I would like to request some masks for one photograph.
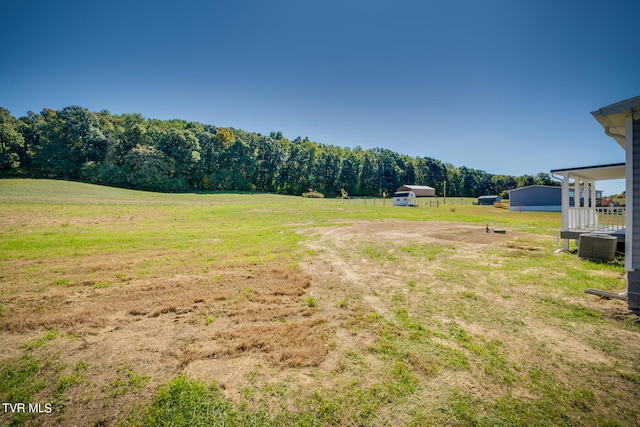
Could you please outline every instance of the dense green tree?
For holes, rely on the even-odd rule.
[[[506,191],[508,195],[508,190],[512,189],[517,188],[516,181],[514,177],[505,175],[495,175],[491,178],[493,185],[494,191],[491,193],[503,195]]]
[[[279,189],[279,184],[280,172],[287,158],[285,150],[286,140],[281,137],[276,139],[271,137],[260,136],[256,144],[257,168],[255,179],[255,184],[258,190],[269,192],[277,192]]]
[[[323,146],[317,160],[314,175],[316,178],[316,184],[314,189],[324,194],[332,197],[338,194],[340,190],[337,186],[336,178],[338,178],[340,173],[340,162],[337,151],[334,146]]]
[[[311,189],[333,196],[347,193],[352,196],[380,196],[383,191],[390,195],[402,184],[431,185],[441,195],[446,182],[447,196],[475,196],[487,194],[500,194],[517,187],[534,184],[557,185],[547,173],[517,177],[495,175],[463,166],[459,168],[428,157],[416,158],[381,148],[363,150],[360,146],[352,149],[322,144],[298,137],[291,142],[280,132],[272,132],[268,135],[176,119],[168,120],[146,119],[138,113],[115,115],[106,110],[94,113],[76,105],[59,110],[45,109],[39,114],[29,113],[17,120],[5,109],[0,109],[0,173],[66,178],[131,188],[159,191],[184,191],[189,189],[226,190],[256,190],[289,194],[301,194]]]
[[[378,172],[379,176],[378,185],[378,193],[384,191],[388,193],[391,193],[403,183],[399,180],[401,171],[398,165],[398,154],[388,149],[373,149],[378,158]]]
[[[63,177],[67,178],[74,175],[80,169],[81,156],[78,150],[74,150],[73,146],[69,144],[63,133],[61,122],[58,118],[58,112],[51,109],[44,109],[40,114],[43,119],[42,124],[39,129],[39,145],[35,147],[33,159],[33,164],[38,173],[46,177]]]
[[[0,107],[0,171],[17,170],[20,164],[20,158],[19,153],[24,144],[24,137],[19,130],[19,124],[17,119],[15,119],[7,109]]]
[[[97,162],[103,160],[106,153],[106,139],[101,129],[97,116],[85,108],[77,106],[65,107],[57,116],[60,123],[62,135],[66,140],[67,144],[77,151],[81,158],[85,163],[91,161]]]
[[[202,125],[204,126],[190,128],[196,137],[200,148],[200,160],[196,164],[196,168],[192,174],[192,180],[194,183],[195,187],[201,187],[207,190],[212,189],[210,175],[212,174],[215,164],[215,156],[214,137],[216,130],[213,126]]]
[[[139,145],[153,145],[152,137],[147,135],[147,128],[145,124],[139,123],[135,123],[125,129],[120,136],[114,146],[114,162],[117,164],[124,164],[124,158],[133,148]]]
[[[19,129],[24,139],[24,146],[19,150],[18,154],[20,158],[20,168],[23,173],[32,173],[38,176],[37,172],[32,170],[32,163],[35,152],[40,146],[40,131],[44,123],[43,117],[39,114],[29,111],[27,115],[19,118]]]
[[[444,188],[444,182],[449,179],[448,175],[447,166],[438,160],[426,157],[424,159],[424,164],[426,169],[423,182],[435,188],[436,190],[436,194],[443,194]]]
[[[462,176],[460,170],[451,164],[445,164],[447,173],[446,178],[443,183],[443,196],[445,192],[445,181],[446,183],[446,195],[451,196],[467,196],[467,191],[464,186],[465,177]]]
[[[125,167],[123,171],[124,175],[123,180],[129,187],[145,190],[156,191],[172,191],[174,187],[171,180],[173,172],[171,163],[166,154],[154,147],[149,145],[137,145],[125,155],[123,162]]]
[[[359,181],[358,189],[356,194],[369,196],[378,195],[380,190],[379,181],[379,176],[380,176],[378,159],[375,153],[371,150],[368,150],[362,153],[362,166]]]
[[[339,175],[336,180],[335,188],[341,190],[341,195],[343,190],[348,194],[357,194],[358,188],[358,178],[361,173],[361,161],[357,154],[348,149],[344,149],[339,157],[341,161],[339,169],[340,170]]]
[[[281,179],[282,184],[281,188],[284,193],[300,195],[304,192],[311,188],[317,189],[317,181],[313,170],[316,160],[319,156],[321,151],[320,147],[307,139],[297,138],[291,142],[287,160],[282,170]]]
[[[164,153],[172,167],[171,176],[176,175],[185,179],[191,175],[200,159],[200,150],[199,141],[191,130],[179,130],[174,127],[170,127],[167,129],[153,127],[151,139],[155,142],[156,147]]]
[[[44,175],[54,177],[79,178],[82,165],[89,162],[103,162],[106,152],[106,139],[100,129],[97,117],[92,113],[82,107],[72,106],[58,112],[50,109],[45,109],[42,114],[44,121],[40,131],[40,147],[34,154],[34,163]]]
[[[549,173],[545,173],[539,172],[541,173],[536,174],[534,178],[534,184],[539,185],[557,185],[557,182],[552,180],[551,176]]]
[[[524,187],[532,185],[536,184],[535,183],[534,177],[529,175],[524,175],[516,178],[517,188]]]

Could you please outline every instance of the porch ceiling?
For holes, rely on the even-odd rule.
[[[580,167],[551,170],[551,174],[563,175],[567,173],[572,177],[584,180],[595,181],[621,179],[625,178],[625,163],[617,163],[619,164],[614,164]]]
[[[630,115],[640,114],[640,96],[601,108],[591,113],[605,129],[605,133],[613,138],[620,144],[623,149],[626,149],[626,118]]]

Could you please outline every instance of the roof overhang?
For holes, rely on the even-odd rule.
[[[593,166],[559,169],[551,170],[551,174],[560,175],[568,174],[572,177],[584,180],[595,181],[621,179],[625,179],[625,163],[616,163],[618,164],[613,164]]]
[[[409,191],[413,191],[417,197],[431,197],[435,196],[435,189],[431,187],[427,186],[409,185],[403,185],[396,190],[396,192]]]
[[[601,108],[591,113],[605,129],[605,133],[613,138],[620,144],[623,149],[626,149],[626,119],[630,116],[635,116],[640,118],[640,96],[639,96]]]
[[[400,187],[399,186],[398,190],[411,190],[416,189],[433,190],[434,188],[429,186],[409,185],[404,185]]]
[[[534,188],[550,189],[554,190],[556,189],[560,191],[561,187],[556,185],[555,186],[549,185],[539,185],[533,184],[535,185],[531,185],[514,189],[509,190],[509,193],[513,192],[524,191]]]

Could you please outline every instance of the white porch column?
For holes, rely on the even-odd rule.
[[[590,206],[593,208],[597,207],[596,194],[596,183],[595,181],[591,181],[591,202]]]
[[[592,204],[591,197],[591,181],[585,181],[585,207],[591,207],[591,202]]]
[[[627,272],[631,272],[635,270],[634,266],[633,242],[634,230],[633,228],[634,216],[634,158],[633,154],[634,148],[633,125],[633,114],[626,118],[626,124],[625,128],[626,134],[626,140],[625,156],[626,164],[625,168],[626,182],[626,207],[625,242],[625,268]]]
[[[569,181],[570,177],[568,172],[564,172],[562,176],[563,177],[562,186],[562,197],[561,201],[562,211],[562,230],[566,230],[568,228],[569,220],[570,197],[569,196]],[[569,250],[569,240],[564,238],[564,250]]]
[[[586,180],[584,184],[584,207],[590,207],[590,185],[591,181]]]

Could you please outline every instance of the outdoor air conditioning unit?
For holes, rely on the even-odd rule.
[[[598,233],[589,233],[580,235],[578,253],[578,257],[588,259],[608,262],[614,260],[617,246],[617,237],[606,234]]]

